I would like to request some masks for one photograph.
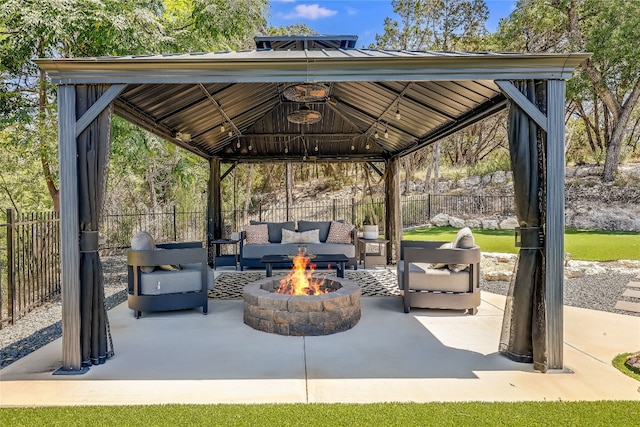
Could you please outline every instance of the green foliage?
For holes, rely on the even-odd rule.
[[[276,36],[281,35],[312,35],[318,33],[312,29],[305,24],[298,23],[292,25],[276,27],[269,27],[267,30],[267,34]]]
[[[0,424],[17,427],[39,425],[106,425],[149,426],[197,425],[238,426],[334,426],[349,425],[372,426],[458,426],[463,425],[486,426],[506,426],[587,425],[596,427],[633,425],[632,420],[640,418],[640,407],[636,401],[606,401],[572,402],[555,401],[551,402],[484,402],[416,403],[335,404],[188,405],[91,406],[36,408],[0,408]]]
[[[446,1],[438,0],[392,0],[393,11],[400,17],[400,22],[387,17],[384,22],[384,34],[380,35],[376,34],[376,43],[374,47],[386,49],[425,50],[477,50],[483,37],[486,33],[485,23],[488,18],[488,8],[483,0],[450,0]]]
[[[627,365],[626,362],[627,358],[635,353],[624,353],[618,355],[613,359],[612,364],[615,367],[620,371],[626,375],[639,381],[640,381],[640,369]]]

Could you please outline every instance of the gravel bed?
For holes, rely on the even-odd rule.
[[[10,364],[61,336],[61,301],[59,297],[33,310],[15,324],[0,329],[0,370]],[[640,316],[640,314],[615,309],[616,301],[627,299],[622,296],[629,281],[634,280],[635,275],[613,274],[609,273],[568,279],[565,280],[564,300],[565,305],[635,316]],[[122,255],[101,257],[105,279],[106,308],[110,309],[125,301],[127,297],[126,287],[127,285],[126,258]],[[503,295],[507,294],[509,282],[497,281],[488,282],[482,279],[480,285],[482,290]]]

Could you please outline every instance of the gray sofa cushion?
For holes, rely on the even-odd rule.
[[[250,225],[267,224],[268,228],[269,240],[270,243],[281,243],[282,237],[282,230],[283,228],[288,230],[295,231],[295,224],[293,221],[285,222],[263,222],[251,220]]]
[[[158,270],[148,273],[142,273],[140,279],[140,289],[142,295],[160,295],[174,293],[192,292],[201,290],[201,263],[182,264],[181,270],[170,271]],[[208,268],[207,287],[213,289],[213,271]]]
[[[469,276],[470,272],[467,270],[455,272],[445,268],[436,269],[429,263],[409,263],[409,278],[412,290],[451,292],[470,292],[470,280]],[[404,261],[400,260],[397,265],[399,288],[404,290]]]
[[[259,259],[266,255],[294,255],[298,253],[298,248],[299,244],[255,244],[253,245],[244,245],[243,250],[243,258],[248,259]],[[351,244],[341,244],[321,243],[319,244],[305,244],[309,254],[343,254],[350,258],[355,257],[355,245]]]

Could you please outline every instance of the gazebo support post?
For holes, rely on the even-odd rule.
[[[402,236],[402,228],[400,198],[399,163],[399,157],[394,157],[387,161],[385,176],[385,238],[390,241],[387,250],[387,264],[395,264],[399,257],[399,247]]]
[[[548,124],[546,154],[547,164],[546,195],[546,226],[545,253],[546,300],[547,314],[546,319],[547,331],[548,369],[563,369],[563,291],[564,277],[563,273],[564,253],[564,213],[565,154],[564,150],[565,126],[564,120],[566,84],[564,80],[547,80],[547,114]]]
[[[59,121],[60,200],[61,275],[62,299],[62,354],[63,361],[62,371],[82,371],[80,339],[80,272],[78,197],[77,150],[76,141],[76,89],[74,85],[60,85],[58,89]]]
[[[214,157],[209,160],[210,168],[208,187],[207,216],[207,236],[208,262],[211,267],[213,265],[215,255],[214,250],[213,240],[222,238],[222,226],[221,203],[221,163],[219,157]]]

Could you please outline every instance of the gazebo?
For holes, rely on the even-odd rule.
[[[77,373],[108,358],[101,269],[98,253],[98,227],[113,113],[209,161],[210,167],[207,232],[209,241],[221,237],[222,227],[220,185],[222,164],[285,161],[356,161],[385,164],[386,208],[385,233],[395,255],[401,235],[398,168],[399,158],[509,107],[509,134],[521,247],[518,275],[507,302],[501,351],[510,358],[533,363],[538,370],[563,369],[563,319],[565,82],[589,53],[554,54],[482,53],[355,49],[356,36],[313,36],[256,37],[257,50],[187,54],[86,58],[37,59],[37,63],[58,87],[61,217],[63,373]]]

